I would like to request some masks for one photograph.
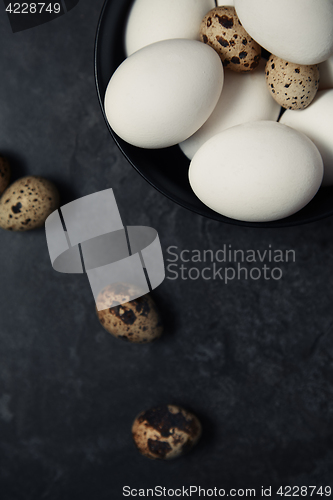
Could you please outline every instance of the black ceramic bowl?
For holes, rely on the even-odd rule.
[[[321,188],[313,200],[303,209],[290,217],[276,221],[265,223],[253,223],[240,221],[228,218],[213,211],[202,203],[194,194],[189,184],[188,175],[189,160],[183,154],[178,146],[162,149],[152,150],[137,148],[127,143],[117,136],[108,124],[104,111],[104,96],[109,81],[113,73],[125,58],[124,45],[124,35],[127,17],[132,4],[134,0],[106,0],[102,10],[98,25],[95,44],[95,76],[98,95],[103,114],[111,134],[122,152],[135,169],[156,189],[176,203],[196,213],[215,220],[242,226],[257,227],[283,227],[297,225],[315,221],[333,214],[333,187],[327,188]]]

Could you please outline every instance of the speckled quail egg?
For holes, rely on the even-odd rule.
[[[148,343],[160,337],[163,331],[163,328],[160,316],[156,306],[150,294],[146,294],[131,301],[131,285],[117,284],[106,287],[99,295],[97,300],[98,306],[100,309],[104,301],[109,307],[101,310],[97,310],[98,319],[104,328],[114,336],[123,340],[134,343]],[[115,304],[119,304],[112,307],[112,299]]]
[[[9,163],[7,159],[1,156],[0,157],[0,195],[4,192],[7,187],[8,187],[10,178],[10,167]]]
[[[266,82],[273,98],[283,107],[289,109],[297,110],[306,108],[312,102],[316,95],[319,85],[319,69],[318,65],[301,65],[288,62],[272,54],[266,64]]]
[[[246,72],[251,71],[257,67],[261,58],[261,47],[249,35],[245,30],[238,18],[234,7],[221,6],[213,9],[206,14],[201,23],[200,32],[201,41],[211,46],[219,55],[225,67],[237,72]]]
[[[34,229],[43,225],[47,217],[55,210],[59,207],[59,195],[57,190],[53,183],[41,177],[31,176],[27,176],[16,181],[4,192],[0,201],[0,227],[7,230],[14,231],[25,231]]]
[[[134,421],[132,428],[132,433],[135,444],[140,453],[145,456],[152,459],[162,459],[166,460],[176,458],[182,455],[191,449],[198,441],[201,435],[201,424],[197,417],[188,411],[176,405],[163,405],[143,412],[138,415]]]

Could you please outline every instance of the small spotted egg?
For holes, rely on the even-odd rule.
[[[23,178],[19,179],[9,186],[3,194],[0,201],[0,227],[7,230],[14,231],[25,231],[34,229],[43,225],[47,217],[55,210],[59,207],[59,195],[57,190],[53,183],[41,177],[32,176],[28,176]]]
[[[260,61],[261,55],[261,48],[249,35],[245,30],[238,18],[234,7],[225,7],[221,6],[213,9],[206,14],[201,23],[200,32],[201,41],[211,46],[219,55],[225,67],[237,72],[246,72],[251,71],[257,67]]]
[[[155,303],[150,294],[146,294],[138,297],[137,293],[133,294],[136,290],[136,287],[131,285],[118,283],[118,284],[106,286],[99,295],[97,299],[98,310],[97,315],[100,322],[105,329],[114,336],[120,339],[128,342],[141,344],[151,342],[160,337],[163,331],[163,327],[160,316]],[[133,295],[139,298],[132,299]]]
[[[176,458],[188,452],[198,441],[201,435],[201,423],[195,415],[181,407],[169,404],[150,409],[139,414],[134,421],[132,428],[132,434],[134,442],[137,448],[142,455],[148,458],[153,459],[167,460]]]
[[[318,65],[301,65],[288,62],[272,54],[266,64],[266,82],[273,98],[283,107],[289,109],[298,110],[303,109],[310,105],[316,95],[319,85],[319,69]]]

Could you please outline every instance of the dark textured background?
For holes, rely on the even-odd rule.
[[[139,487],[195,485],[210,487],[241,488],[264,485],[333,485],[333,398],[332,281],[333,259],[331,249],[333,219],[294,228],[274,230],[260,230],[220,224],[195,215],[179,207],[154,190],[125,162],[106,129],[97,99],[93,73],[94,35],[103,0],[83,0],[70,13],[48,24],[13,35],[3,9],[0,15],[0,108],[0,151],[11,159],[15,178],[29,174],[45,176],[57,183],[64,203],[111,186],[114,190],[125,224],[152,226],[158,230],[164,250],[170,245],[191,249],[221,249],[225,243],[241,249],[295,249],[297,262],[284,264],[282,281],[235,281],[227,285],[220,281],[165,281],[154,294],[168,325],[163,339],[151,345],[128,345],[113,338],[99,326],[86,277],[54,273],[50,264],[43,230],[22,234],[0,232],[0,266],[0,424],[1,500],[69,499],[93,500],[120,499],[123,484]],[[199,446],[189,455],[171,463],[151,462],[138,454],[133,445],[130,431],[132,420],[139,411],[164,402],[175,402],[195,411],[202,420],[205,430]]]

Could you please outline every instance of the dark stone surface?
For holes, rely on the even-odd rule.
[[[195,215],[173,204],[147,184],[120,155],[108,133],[98,104],[93,77],[93,44],[102,0],[82,0],[77,7],[54,22],[13,35],[6,14],[1,10],[0,151],[11,159],[14,179],[27,174],[45,176],[58,184],[63,203],[112,186],[125,224],[152,226],[158,230],[166,256],[169,244],[182,249],[218,250],[229,244],[236,249],[294,249],[297,261],[282,264],[282,280],[235,280],[227,284],[220,280],[167,280],[153,293],[168,326],[164,338],[150,345],[130,345],[116,340],[104,331],[95,316],[93,299],[86,277],[54,273],[50,264],[43,229],[25,234],[0,233],[1,300],[0,305],[0,500],[60,499],[105,500],[122,498],[122,486],[141,487],[195,485],[206,487],[242,488],[287,485],[333,485],[333,438],[332,239],[333,219],[327,219],[314,224],[279,230],[260,230],[219,224]],[[183,405],[200,416],[205,430],[200,444],[187,456],[170,463],[150,461],[140,456],[133,445],[130,431],[133,418],[142,410],[167,402]]]

